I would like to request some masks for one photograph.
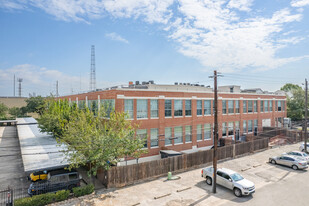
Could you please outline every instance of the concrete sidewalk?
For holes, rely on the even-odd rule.
[[[194,205],[220,205],[235,202],[235,197],[233,192],[218,185],[216,194],[211,194],[211,186],[207,185],[201,175],[201,169],[196,169],[179,174],[180,180],[166,181],[166,178],[160,178],[156,180],[130,186],[118,189],[100,190],[97,195],[93,195],[56,204],[57,205],[111,205],[122,205],[126,206],[135,205],[162,205],[171,206]],[[287,151],[298,150],[299,144],[288,145],[271,149],[235,159],[224,161],[218,164],[218,167],[223,167],[231,169],[238,172],[248,179],[254,182],[256,187],[256,194],[260,189],[277,182],[283,179],[287,179],[305,173],[309,178],[309,172],[305,171],[295,171],[289,168],[270,164],[267,162],[269,157],[279,155]],[[255,195],[239,199],[249,204]]]

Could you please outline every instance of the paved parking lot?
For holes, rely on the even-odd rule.
[[[12,126],[7,126],[5,127],[0,127],[0,190],[7,188],[9,186],[12,188],[17,188],[26,187],[30,186],[26,179],[24,172],[19,143],[17,135],[16,127]]]
[[[87,198],[69,201],[61,204],[68,205],[125,205],[164,205],[168,206],[199,205],[269,205],[307,205],[307,197],[305,195],[309,189],[309,185],[303,183],[309,181],[309,172],[305,171],[295,171],[286,167],[274,165],[267,163],[269,157],[281,154],[288,151],[294,150],[298,150],[299,144],[294,144],[272,149],[235,159],[222,162],[218,164],[218,167],[225,167],[236,171],[240,173],[246,178],[254,182],[256,187],[256,193],[251,196],[239,198],[235,197],[232,191],[218,186],[216,195],[211,193],[211,186],[207,185],[201,175],[201,169],[196,169],[182,173],[177,175],[181,177],[180,180],[166,181],[166,178],[160,178],[156,180],[134,185],[119,189],[109,190],[101,190],[98,195],[94,195]]]

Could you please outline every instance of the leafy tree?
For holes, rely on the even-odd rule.
[[[0,104],[0,118],[5,118],[6,116],[6,114],[8,110],[8,108],[5,104],[1,103]]]
[[[286,92],[287,96],[287,116],[293,120],[302,120],[304,117],[305,109],[304,111],[305,103],[305,92],[300,86],[293,84],[286,84],[280,89]]]
[[[31,97],[27,99],[26,98],[27,107],[27,111],[30,112],[35,112],[41,115],[42,114],[44,110],[44,106],[45,102],[43,97],[39,96],[35,97]]]
[[[95,111],[96,115],[94,115],[94,111],[87,108],[79,109],[75,104],[71,105],[66,101],[58,100],[56,101],[49,101],[45,106],[45,111],[38,120],[39,126],[43,132],[53,133],[59,144],[63,144],[67,147],[64,152],[66,158],[70,164],[69,169],[79,167],[85,165],[90,165],[89,175],[96,175],[97,170],[100,168],[109,169],[111,165],[115,165],[122,157],[129,156],[138,158],[141,154],[147,151],[143,149],[144,145],[144,140],[135,136],[137,125],[132,125],[130,121],[126,120],[126,113],[112,112],[108,115],[105,108],[102,106],[99,111]]]
[[[21,116],[21,109],[18,107],[13,107],[9,109],[9,114],[14,117],[16,118]]]

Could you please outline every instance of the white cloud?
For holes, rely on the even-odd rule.
[[[150,24],[159,23],[164,26],[168,38],[178,43],[178,51],[184,55],[198,60],[207,69],[220,68],[220,70],[231,72],[241,70],[245,68],[264,69],[268,69],[277,68],[285,64],[308,57],[306,55],[297,57],[290,57],[284,58],[277,56],[280,50],[294,44],[301,42],[304,38],[291,33],[293,30],[286,27],[292,23],[302,20],[302,12],[297,12],[290,7],[278,10],[264,17],[260,11],[257,16],[249,15],[244,15],[243,12],[254,12],[254,0],[163,0],[107,0],[103,1],[95,0],[31,0],[30,4],[23,0],[18,0],[14,3],[29,7],[31,6],[40,8],[59,19],[66,21],[77,21],[90,22],[91,19],[103,17],[107,15],[117,18],[129,18],[142,20]],[[309,4],[309,0],[291,0],[291,7],[301,7]],[[114,40],[128,43],[127,40],[115,33],[110,33],[105,35]]]
[[[296,7],[303,7],[309,5],[309,0],[292,0],[291,5],[291,6]]]
[[[59,95],[67,95],[72,93],[72,91],[75,93],[89,90],[89,80],[88,75],[78,76],[72,76],[64,73],[58,70],[54,70],[29,64],[24,64],[18,65],[5,69],[0,69],[0,89],[0,96],[6,96],[12,95],[13,89],[13,77],[15,73],[16,78],[23,78],[22,87],[22,96],[28,96],[28,93],[34,92],[41,95],[48,95],[52,92],[55,96],[56,90],[56,81],[60,82],[59,83]],[[116,82],[97,81],[97,88],[104,88],[121,84],[122,83]],[[8,91],[8,89],[11,85],[12,90]],[[18,87],[16,83],[16,92]]]
[[[112,32],[113,33],[108,33],[104,35],[112,40],[122,42],[128,44],[129,42],[128,40],[120,36],[119,34]]]
[[[2,8],[10,10],[22,9],[26,9],[26,6],[21,3],[17,2],[15,2],[8,0],[1,0],[0,3],[0,8]]]

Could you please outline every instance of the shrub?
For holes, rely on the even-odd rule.
[[[54,198],[55,198],[55,194],[53,193],[45,193],[47,194],[36,195],[36,196],[24,198],[15,200],[14,203],[15,206],[41,206],[46,205],[52,203]]]
[[[89,185],[81,187],[77,187],[73,188],[73,192],[75,197],[79,197],[85,195],[91,194],[94,190],[94,188],[93,184],[89,184]]]
[[[69,195],[70,195],[70,191],[68,190],[62,190],[57,192],[56,192],[55,196],[55,200],[56,202],[60,201],[64,201],[64,200],[68,199]]]

